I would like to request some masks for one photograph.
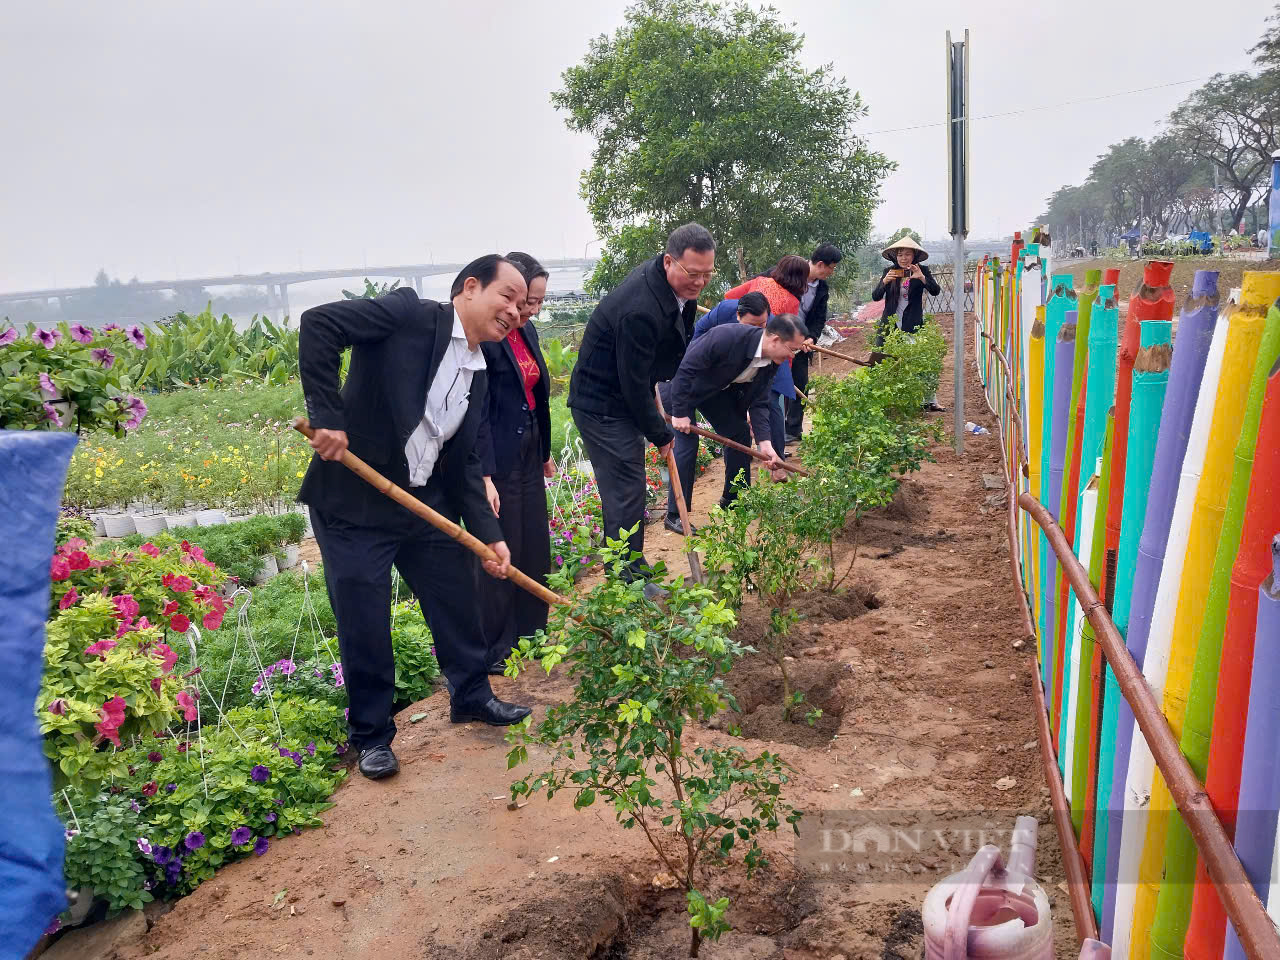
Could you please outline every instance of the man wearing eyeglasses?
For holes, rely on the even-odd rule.
[[[693,222],[676,228],[669,236],[665,253],[640,265],[594,309],[586,327],[571,380],[567,402],[592,465],[602,503],[604,529],[609,538],[628,531],[631,550],[643,556],[646,481],[644,463],[645,441],[653,444],[664,458],[675,436],[657,410],[653,387],[674,377],[693,333],[698,296],[714,274],[715,241],[706,228]],[[623,574],[629,580],[641,579],[647,566],[643,559],[633,562]],[[646,590],[652,594],[656,588],[647,584]]]

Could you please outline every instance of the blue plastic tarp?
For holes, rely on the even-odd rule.
[[[23,957],[32,949],[50,922],[67,907],[63,875],[64,827],[51,806],[52,779],[33,710],[42,678],[45,625],[50,603],[50,564],[54,547],[55,527],[66,470],[76,439],[73,434],[41,431],[0,431],[0,570],[0,674],[5,680],[5,693],[0,699],[0,792],[3,814],[0,818],[0,956]]]

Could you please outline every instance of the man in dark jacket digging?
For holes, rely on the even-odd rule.
[[[395,669],[390,629],[391,567],[395,566],[420,602],[451,694],[450,719],[456,723],[513,724],[529,714],[529,708],[498,700],[490,686],[486,645],[480,628],[477,557],[461,545],[373,487],[339,462],[348,449],[390,480],[491,547],[500,562],[484,561],[483,568],[492,576],[505,578],[511,556],[485,495],[476,440],[486,393],[486,365],[478,344],[503,339],[516,324],[527,292],[523,276],[510,261],[493,254],[473,260],[455,279],[449,302],[424,301],[407,287],[375,299],[346,300],[311,308],[302,314],[299,337],[299,370],[316,452],[297,497],[309,505],[335,619],[349,704],[349,735],[363,775],[374,780],[396,773],[400,767],[390,745],[397,729],[392,715]],[[347,381],[339,388],[340,355],[348,347],[352,351]]]
[[[692,222],[676,229],[669,236],[665,253],[635,268],[594,310],[588,322],[571,379],[567,401],[592,466],[600,495],[606,536],[613,538],[628,530],[631,550],[643,555],[646,482],[644,460],[646,440],[665,457],[674,435],[657,411],[654,390],[656,383],[670,379],[676,372],[693,332],[698,296],[714,273],[715,240],[705,228]],[[629,580],[642,578],[647,565],[641,557],[624,572]],[[652,594],[657,586],[646,584],[646,591]]]

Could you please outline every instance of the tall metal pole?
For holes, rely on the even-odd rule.
[[[966,29],[963,41],[952,42],[950,31],[946,32],[946,63],[948,79],[948,191],[951,233],[953,240],[953,376],[954,380],[953,421],[954,446],[957,453],[964,452],[965,291],[964,239],[968,231],[968,182],[967,171],[969,159],[968,116],[968,33]]]

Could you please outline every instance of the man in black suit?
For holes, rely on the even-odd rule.
[[[644,460],[646,439],[665,457],[674,436],[656,409],[654,386],[673,377],[689,342],[696,317],[697,298],[714,273],[715,242],[705,227],[692,223],[679,227],[669,236],[665,253],[639,266],[595,308],[586,327],[571,380],[567,402],[590,459],[601,499],[605,532],[610,538],[635,528],[628,538],[633,551],[642,555],[646,482]],[[642,557],[624,572],[629,580],[641,579],[647,566]],[[657,585],[648,584],[645,589],[652,593]]]
[[[304,311],[300,324],[299,365],[315,452],[297,498],[311,507],[312,525],[322,554],[327,590],[336,619],[349,704],[349,732],[363,775],[376,780],[399,771],[390,744],[396,732],[392,712],[395,670],[390,632],[390,569],[394,564],[419,601],[451,692],[451,721],[508,725],[530,714],[529,708],[503,702],[492,694],[478,609],[478,565],[472,553],[366,483],[338,461],[348,448],[393,482],[490,545],[500,560],[482,564],[490,576],[506,577],[510,554],[485,496],[476,441],[487,384],[480,342],[500,340],[515,326],[527,287],[516,266],[495,254],[475,259],[457,276],[451,292],[452,304],[421,300],[408,288],[378,298],[339,301]],[[341,353],[351,348],[348,377],[339,391]]]
[[[828,314],[829,290],[828,280],[834,273],[842,258],[842,251],[833,243],[823,243],[816,248],[809,259],[810,269],[808,285],[800,303],[799,317],[809,338],[816,342],[821,336],[826,325]],[[803,417],[803,402],[798,396],[787,401],[786,418],[786,440],[797,441],[801,438]],[[809,353],[803,352],[795,356],[792,365],[792,376],[795,386],[804,393],[808,385]]]
[[[770,389],[778,364],[794,357],[805,345],[805,332],[796,315],[784,314],[772,316],[762,328],[739,323],[724,324],[707,331],[690,346],[671,382],[660,387],[664,409],[671,415],[671,428],[687,434],[696,410],[710,422],[714,432],[749,447],[754,432],[759,452],[770,458],[769,467],[779,470],[781,462],[771,442],[771,416]],[[725,477],[720,506],[726,509],[736,497],[738,484],[751,484],[751,456],[727,447],[724,452]],[[692,455],[676,463],[686,503],[691,507],[697,447],[696,436]],[[683,530],[671,522],[671,514],[677,511],[673,491],[669,489],[667,527],[679,533]]]

